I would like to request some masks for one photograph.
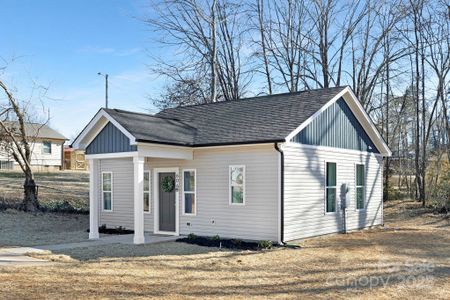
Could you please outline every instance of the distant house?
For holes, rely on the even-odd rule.
[[[33,169],[37,171],[48,171],[61,170],[63,166],[64,144],[67,139],[61,134],[47,125],[46,124],[26,123],[25,128],[26,134],[31,144],[32,152],[32,157],[31,164]],[[15,162],[11,154],[0,145],[0,169],[20,169],[19,165]]]
[[[98,228],[102,223],[110,227],[121,226],[134,230],[134,243],[144,243],[144,231],[156,234],[184,235],[191,234],[257,240],[270,240],[281,243],[287,241],[383,224],[382,179],[383,156],[390,156],[391,152],[358,100],[349,87],[339,87],[251,98],[239,100],[166,109],[155,115],[144,114],[114,109],[101,109],[74,141],[73,147],[85,150],[90,166],[90,238],[99,238]]]

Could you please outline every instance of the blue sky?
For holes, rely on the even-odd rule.
[[[132,1],[118,0],[76,0],[68,1],[46,0],[3,0],[0,21],[0,34],[2,38],[0,45],[0,57],[8,62],[7,68],[0,76],[13,88],[20,99],[32,99],[36,105],[36,111],[42,111],[40,101],[46,109],[50,109],[50,125],[71,139],[77,134],[104,103],[104,78],[97,75],[98,72],[110,73],[110,87],[109,91],[110,107],[139,111],[155,111],[147,97],[148,95],[157,96],[164,82],[149,71],[152,62],[151,56],[160,56],[159,49],[153,46],[154,35],[141,19],[151,13],[148,6],[151,1],[139,0]],[[38,86],[48,87],[48,92],[43,96],[43,89],[35,88]]]

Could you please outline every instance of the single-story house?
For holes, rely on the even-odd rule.
[[[389,156],[391,152],[351,89],[347,86],[323,89],[166,109],[154,115],[114,109],[100,109],[75,140],[72,146],[86,151],[90,173],[90,239],[99,238],[98,227],[104,224],[109,227],[121,226],[134,230],[134,243],[144,243],[144,231],[157,234],[214,236],[254,240],[269,240],[281,243],[287,241],[383,224],[382,181],[383,156]]]
[[[60,170],[63,168],[64,156],[64,144],[67,140],[66,137],[46,124],[30,123],[25,123],[25,132],[31,148],[31,165],[33,170],[38,171],[51,171]],[[20,168],[13,158],[9,148],[4,146],[0,141],[0,169],[20,170]],[[7,122],[12,126],[18,126],[17,122]]]

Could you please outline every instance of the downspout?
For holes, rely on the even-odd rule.
[[[274,149],[280,153],[280,239],[279,243],[284,245],[284,154],[280,147],[279,147],[278,143],[274,143]]]

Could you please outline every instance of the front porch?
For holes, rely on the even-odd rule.
[[[183,160],[192,160],[192,150],[181,147],[139,145],[138,151],[87,155],[90,169],[90,228],[89,239],[95,240],[100,238],[98,227],[103,224],[99,217],[107,215],[111,218],[118,218],[118,223],[112,226],[121,226],[134,230],[132,241],[135,244],[151,243],[156,240],[174,240],[179,234],[179,167],[174,167],[172,163],[170,167],[156,167],[151,165],[150,160],[160,159],[171,162]],[[111,191],[108,197],[111,207],[105,210],[103,185],[102,181],[104,173],[110,173],[109,182]],[[169,192],[161,190],[161,177],[171,176],[173,183],[173,190]],[[106,172],[103,165],[107,163],[116,162],[121,164],[120,172],[111,171]],[[119,239],[131,239],[131,236],[127,236]],[[115,182],[119,185],[114,188]],[[124,224],[119,223],[123,220]]]

